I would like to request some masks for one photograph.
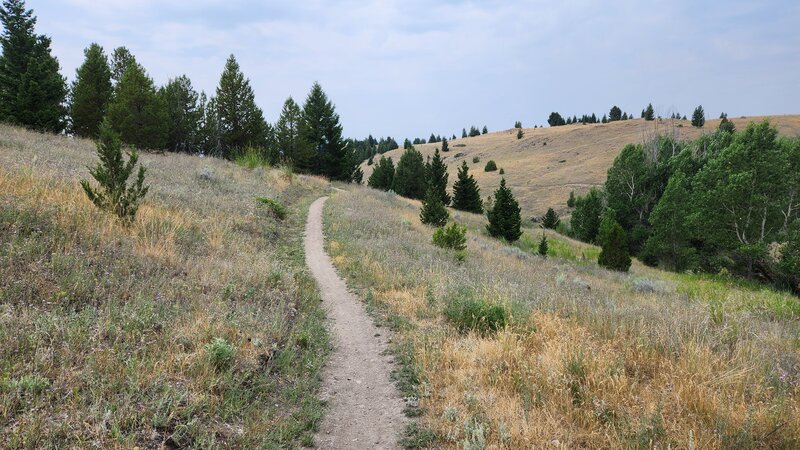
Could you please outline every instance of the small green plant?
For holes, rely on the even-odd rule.
[[[433,236],[433,243],[442,248],[454,250],[458,252],[463,252],[466,248],[466,227],[459,225],[456,223],[452,223],[446,227],[441,227],[434,231]]]
[[[403,448],[410,449],[416,449],[429,448],[437,441],[437,437],[436,433],[426,428],[420,426],[414,422],[410,422],[406,427],[400,439],[400,444]]]
[[[87,180],[81,180],[80,184],[91,202],[99,208],[113,213],[126,224],[131,223],[135,217],[140,203],[149,190],[149,186],[144,185],[145,168],[140,165],[135,183],[128,185],[128,179],[132,174],[138,161],[138,153],[134,151],[128,152],[128,162],[123,161],[120,138],[111,128],[107,121],[102,123],[100,131],[100,138],[97,144],[97,153],[100,160],[95,167],[89,169],[91,175],[99,183],[99,188],[95,189]]]
[[[473,163],[478,163],[480,162],[480,158],[478,156],[474,156],[472,160]]]
[[[234,162],[239,165],[251,169],[259,167],[269,166],[269,163],[265,156],[263,149],[252,147],[246,147],[246,148],[235,153],[234,158]]]
[[[500,168],[499,173],[500,175],[504,175],[505,173],[504,168]]]
[[[232,364],[235,358],[235,351],[233,348],[225,339],[218,337],[204,347],[207,357],[216,370],[221,372],[227,370]]]
[[[257,201],[267,206],[274,216],[280,220],[285,219],[288,213],[288,209],[282,204],[276,200],[264,197],[258,197]]]
[[[35,375],[24,375],[18,378],[10,380],[0,385],[1,388],[5,383],[5,390],[12,391],[17,391],[24,394],[38,394],[44,391],[50,387],[50,382],[48,379]]]
[[[495,171],[497,170],[497,166],[495,162],[492,160],[490,160],[486,163],[484,171],[487,172]]]
[[[482,299],[476,299],[469,295],[462,294],[451,300],[443,311],[444,316],[457,328],[459,332],[464,333],[471,331],[475,331],[482,335],[486,335],[497,331],[505,327],[508,322],[508,314],[505,308],[500,305],[493,305]]]

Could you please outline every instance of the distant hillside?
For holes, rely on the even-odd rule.
[[[608,169],[621,149],[628,143],[638,143],[655,134],[674,134],[680,139],[693,139],[718,127],[719,119],[708,120],[704,128],[698,129],[691,126],[690,121],[673,121],[667,119],[648,122],[640,119],[603,124],[571,125],[543,128],[525,128],[523,139],[516,139],[517,130],[513,128],[475,137],[449,141],[450,152],[444,154],[449,170],[451,183],[455,180],[457,168],[465,159],[480,186],[484,199],[498,186],[500,178],[499,171],[486,173],[483,166],[492,158],[505,172],[505,178],[520,202],[524,217],[540,216],[551,206],[561,213],[567,213],[566,201],[571,190],[579,194],[604,183]],[[800,134],[800,115],[783,116],[732,118],[737,128],[741,129],[751,122],[768,118],[782,135],[792,136]],[[427,144],[415,146],[424,156],[431,155],[440,144]],[[397,163],[402,152],[402,148],[385,153]],[[372,167],[364,164],[365,181],[372,172]],[[476,155],[481,161],[472,163]]]

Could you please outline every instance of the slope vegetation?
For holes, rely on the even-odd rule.
[[[303,265],[302,232],[307,207],[328,185],[320,180],[275,170],[247,170],[221,160],[180,155],[141,155],[151,189],[133,225],[126,228],[91,205],[78,184],[96,160],[93,143],[0,126],[0,448],[186,448],[190,447],[283,448],[310,442],[323,408],[316,397],[320,370],[328,347],[316,286]],[[286,206],[289,214],[282,219],[255,198],[273,198]]]
[[[594,186],[600,186],[605,182],[607,170],[624,146],[629,143],[639,143],[656,134],[667,134],[682,139],[694,139],[703,133],[718,128],[719,119],[707,121],[703,129],[693,128],[689,121],[665,120],[648,122],[640,119],[600,124],[572,125],[524,130],[524,137],[518,141],[516,128],[474,137],[449,141],[450,152],[444,154],[452,184],[459,165],[466,161],[480,186],[483,197],[490,195],[499,185],[500,171],[484,172],[486,161],[494,160],[499,168],[503,168],[507,182],[518,199],[525,217],[542,216],[550,206],[560,213],[567,213],[566,201],[571,190],[580,195]],[[800,133],[800,116],[773,116],[768,118],[781,134],[793,136]],[[748,123],[761,121],[767,117],[730,118],[738,129],[744,129]],[[440,144],[427,144],[415,146],[426,156],[431,155]],[[384,153],[397,163],[403,148]],[[368,179],[373,167],[363,164],[364,180]],[[480,161],[473,163],[475,157]]]

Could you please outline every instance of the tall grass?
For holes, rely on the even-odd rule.
[[[93,206],[77,184],[95,158],[93,143],[0,126],[0,448],[118,448],[201,447],[264,448],[294,447],[310,441],[323,409],[316,396],[320,368],[327,352],[327,337],[315,285],[303,265],[301,239],[307,205],[326,188],[321,180],[303,177],[288,181],[279,170],[248,171],[221,160],[180,155],[140,155],[152,189],[132,226],[126,228]],[[288,212],[282,221],[255,200],[258,196],[279,199]]]
[[[735,285],[720,285],[729,296],[715,303],[683,293],[677,288],[685,282],[636,264],[630,274],[611,273],[577,257],[591,248],[548,233],[550,241],[563,241],[562,254],[540,259],[524,242],[518,247],[507,246],[483,234],[484,217],[455,212],[453,219],[467,227],[467,259],[460,262],[432,246],[428,229],[417,220],[418,206],[392,195],[354,187],[327,202],[326,224],[333,261],[356,288],[369,289],[370,299],[398,323],[396,341],[410,348],[414,358],[406,358],[418,377],[419,408],[426,437],[436,436],[438,446],[450,448],[542,448],[547,446],[573,448],[688,448],[690,443],[698,448],[793,448],[800,445],[800,323],[790,315],[775,315],[753,305],[773,294],[753,292]],[[509,324],[493,332],[464,332],[458,321],[449,320],[447,312],[464,296],[509,310]],[[729,302],[740,296],[753,299],[748,307],[731,308]]]

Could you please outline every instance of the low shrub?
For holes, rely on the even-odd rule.
[[[456,223],[451,223],[449,226],[436,229],[433,234],[433,243],[442,248],[454,250],[458,252],[464,251],[466,248],[466,227],[459,225]]]
[[[497,166],[495,162],[492,160],[491,160],[487,162],[485,166],[485,172],[497,171]]]
[[[493,305],[482,299],[475,299],[470,296],[461,295],[452,300],[443,311],[444,317],[457,328],[459,332],[464,333],[471,331],[475,331],[483,335],[489,334],[497,331],[505,327],[508,321],[508,315],[506,309],[499,305]]]
[[[504,169],[502,168],[500,168],[499,173],[500,175],[504,175],[505,173]]]
[[[474,156],[476,157],[473,157],[472,162],[474,163],[478,163],[480,162],[480,158],[478,156]]]
[[[257,201],[267,206],[275,217],[281,220],[285,219],[288,213],[288,209],[282,204],[276,200],[268,198],[262,197],[258,197]]]
[[[235,357],[235,351],[231,345],[223,338],[216,338],[204,347],[208,359],[217,371],[226,371],[232,364]]]
[[[252,169],[259,167],[270,166],[269,162],[266,157],[265,152],[263,149],[252,147],[248,147],[235,153],[233,157],[235,163],[241,166]]]

